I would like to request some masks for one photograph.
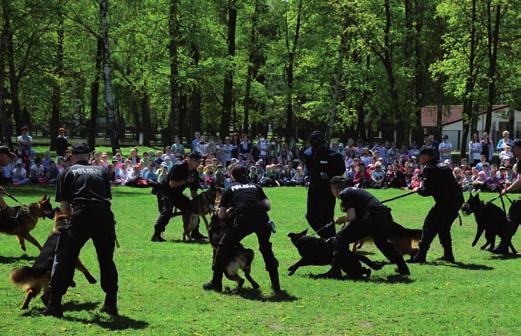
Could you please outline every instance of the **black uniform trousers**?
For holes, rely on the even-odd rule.
[[[325,229],[319,230],[333,221],[335,205],[336,200],[330,189],[329,185],[325,185],[323,186],[310,186],[308,190],[307,199],[307,208],[306,219],[310,225],[319,236],[326,239],[335,236],[335,227],[332,225]]]
[[[454,202],[445,204],[436,203],[431,209],[425,219],[423,229],[422,237],[419,246],[421,250],[427,251],[429,248],[436,235],[438,235],[440,243],[444,249],[448,249],[452,247],[452,242],[450,229],[454,221],[458,216],[458,213],[463,203],[463,200],[455,200]]]
[[[160,233],[164,232],[172,216],[174,207],[182,211],[183,215],[183,221],[190,221],[190,211],[192,206],[192,202],[188,197],[181,193],[176,194],[172,195],[169,191],[165,190],[159,190],[157,194],[158,202],[158,206],[160,213],[158,218],[154,227],[156,233]]]
[[[516,199],[511,205],[509,209],[507,219],[508,217],[508,222],[507,226],[504,231],[501,235],[501,240],[500,244],[498,248],[508,248],[511,243],[511,240],[517,231],[518,228],[521,223],[521,201]]]
[[[381,209],[373,210],[369,213],[364,215],[363,218],[358,218],[351,223],[336,234],[334,253],[335,263],[341,262],[343,258],[346,258],[349,252],[349,244],[360,240],[371,235],[376,246],[384,255],[389,261],[397,265],[405,265],[405,261],[400,253],[392,243],[387,239],[390,237],[393,220],[390,210],[386,208]]]
[[[72,281],[77,260],[81,249],[88,240],[92,239],[97,255],[100,268],[100,280],[102,289],[108,294],[116,294],[118,289],[118,274],[113,258],[116,237],[114,217],[109,205],[101,205],[97,204],[88,206],[82,205],[75,207],[69,223],[64,227],[59,238],[53,265],[50,286],[52,296],[61,296],[65,294]]]
[[[233,247],[250,234],[256,233],[259,245],[259,249],[263,257],[267,272],[276,271],[279,264],[273,253],[271,241],[269,241],[271,234],[271,228],[268,223],[269,218],[266,212],[257,210],[258,211],[244,211],[248,214],[237,214],[233,225],[224,235],[220,241],[214,258],[213,269],[216,272],[224,272],[226,266],[229,261]]]

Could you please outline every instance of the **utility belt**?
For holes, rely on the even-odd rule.
[[[110,202],[104,201],[75,201],[72,206],[73,210],[78,210],[88,208],[93,208],[106,210],[110,210],[111,204]]]

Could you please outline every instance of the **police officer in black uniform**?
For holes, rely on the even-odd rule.
[[[419,246],[419,251],[410,262],[417,263],[425,263],[428,250],[433,239],[438,233],[440,242],[444,250],[444,255],[439,259],[454,263],[455,261],[452,249],[452,243],[450,230],[454,220],[458,217],[458,213],[464,201],[463,194],[450,168],[446,166],[437,165],[436,153],[430,148],[425,147],[420,150],[419,157],[420,163],[424,165],[423,172],[423,179],[422,184],[418,191],[420,195],[426,197],[431,196],[435,199],[435,204],[429,212],[424,222],[422,237]]]
[[[199,177],[196,169],[199,165],[202,158],[201,154],[197,152],[193,152],[184,160],[180,163],[173,166],[169,172],[167,177],[157,191],[158,203],[160,210],[160,215],[156,222],[153,235],[150,241],[157,242],[165,242],[161,235],[172,216],[174,206],[178,209],[182,211],[184,222],[190,221],[190,210],[192,206],[190,199],[182,193],[186,188],[190,188],[193,194],[196,192],[200,185]],[[199,226],[192,233],[192,238],[197,239],[204,239],[205,237],[199,233]]]
[[[56,250],[49,287],[50,299],[45,313],[59,318],[63,315],[62,311],[61,300],[72,280],[76,263],[81,249],[88,240],[92,239],[97,254],[100,270],[101,286],[106,295],[102,311],[114,316],[118,315],[117,306],[118,274],[113,258],[116,237],[114,216],[111,210],[111,198],[110,179],[108,170],[100,166],[90,166],[88,162],[90,150],[87,144],[77,144],[72,147],[72,160],[74,165],[62,172],[59,176],[56,189],[56,201],[60,203],[60,208],[63,213],[70,216],[70,220],[62,230]]]
[[[307,201],[307,212],[306,217],[311,227],[323,238],[328,238],[335,235],[335,230],[334,226],[323,227],[333,221],[335,204],[335,198],[331,193],[329,183],[332,177],[337,176],[342,176],[345,172],[345,163],[341,154],[327,148],[322,134],[318,131],[314,131],[309,138],[310,146],[304,152],[304,160],[310,180]]]
[[[497,248],[492,251],[493,253],[504,254],[508,254],[512,239],[521,223],[521,200],[515,200],[511,205],[508,212],[508,224],[501,236],[501,241]],[[521,182],[520,167],[519,163],[521,159],[521,139],[515,139],[513,143],[513,147],[512,149],[518,162],[513,167],[514,171],[517,175],[516,179],[509,187],[502,189],[502,194],[506,194],[508,192],[513,192],[521,189]]]
[[[323,275],[327,277],[341,278],[341,266],[344,260],[347,256],[348,244],[355,242],[369,236],[373,238],[375,244],[380,251],[393,263],[397,264],[397,272],[402,275],[409,275],[409,269],[402,256],[393,244],[388,239],[392,232],[393,219],[389,208],[385,206],[371,194],[365,190],[352,187],[347,187],[349,181],[344,177],[338,176],[332,178],[330,183],[331,187],[330,192],[337,198],[341,199],[341,206],[346,215],[335,220],[335,223],[339,225],[350,222],[351,223],[336,234],[333,257],[333,266],[331,270]]]
[[[243,166],[237,166],[232,169],[232,177],[234,182],[231,187],[225,190],[222,194],[218,216],[222,219],[228,217],[235,216],[234,224],[224,236],[219,243],[214,259],[213,268],[213,279],[202,287],[206,290],[214,290],[220,292],[222,289],[222,278],[227,262],[229,261],[231,249],[244,238],[254,232],[257,236],[259,244],[259,249],[264,259],[266,269],[269,273],[273,289],[275,293],[281,292],[278,274],[278,262],[274,255],[270,241],[271,229],[270,221],[267,213],[271,207],[269,200],[261,187],[248,181],[248,170]]]

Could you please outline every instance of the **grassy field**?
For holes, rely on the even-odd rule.
[[[286,268],[297,260],[298,254],[285,235],[308,227],[304,218],[306,190],[285,188],[267,190],[274,209],[271,214],[277,225],[277,233],[272,237],[275,253],[280,262],[281,284],[288,294],[284,297],[273,297],[260,253],[256,252],[252,276],[261,284],[261,294],[246,288],[241,294],[230,291],[222,294],[204,292],[200,286],[211,277],[211,249],[208,244],[181,243],[181,223],[179,218],[172,220],[165,235],[169,242],[161,244],[149,242],[157,212],[156,199],[146,190],[120,188],[114,190],[113,206],[121,248],[116,250],[116,261],[120,276],[119,302],[121,317],[114,319],[97,312],[105,296],[98,285],[89,285],[80,273],[76,274],[77,287],[71,289],[65,297],[65,319],[59,320],[42,316],[43,304],[38,300],[33,301],[30,310],[24,312],[19,309],[24,294],[8,282],[8,274],[15,267],[30,264],[39,251],[29,244],[27,256],[23,254],[13,236],[0,235],[0,335],[54,335],[65,332],[69,335],[98,335],[112,332],[142,335],[427,335],[518,335],[521,329],[519,319],[519,295],[521,283],[521,260],[514,258],[502,259],[470,246],[475,230],[474,217],[464,218],[463,226],[455,225],[453,231],[455,255],[460,263],[453,265],[433,261],[442,254],[438,241],[433,244],[427,265],[411,265],[412,276],[407,281],[394,276],[394,267],[390,265],[374,273],[369,281],[316,280],[309,276],[326,271],[328,267],[309,267],[300,269],[292,278],[286,275]],[[413,196],[390,203],[396,221],[408,227],[420,228],[424,217],[432,203],[431,199]],[[93,246],[90,241],[83,250],[81,258],[94,275],[100,278]],[[12,190],[24,202],[33,201],[44,192],[55,194],[51,189],[25,189]],[[51,228],[51,221],[44,219],[33,232],[42,244]],[[373,246],[365,246],[368,256],[376,261],[385,259]],[[404,191],[388,190],[375,192],[381,200],[398,194]],[[248,237],[244,244],[258,250],[255,237]],[[521,248],[521,240],[519,234],[513,243]],[[226,280],[224,286],[235,286]],[[484,195],[487,200],[494,195]]]

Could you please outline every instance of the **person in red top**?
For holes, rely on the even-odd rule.
[[[371,180],[369,173],[366,169],[365,165],[362,163],[360,163],[358,171],[354,174],[353,182],[357,187],[361,188],[365,188],[369,187]]]

